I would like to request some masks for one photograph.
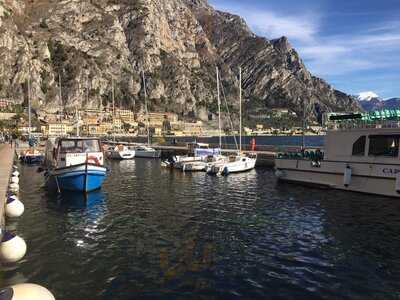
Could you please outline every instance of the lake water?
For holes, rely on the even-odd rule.
[[[400,299],[400,200],[335,191],[322,190],[277,183],[272,169],[257,169],[251,172],[223,177],[211,177],[202,173],[188,174],[162,169],[158,161],[136,160],[110,163],[110,173],[101,191],[91,194],[86,200],[76,195],[60,197],[47,195],[41,187],[44,178],[34,168],[21,167],[21,198],[26,208],[24,216],[17,222],[7,222],[8,229],[17,231],[28,243],[28,251],[24,260],[14,266],[3,266],[0,272],[1,286],[24,282],[33,282],[48,287],[58,299],[305,299]]]

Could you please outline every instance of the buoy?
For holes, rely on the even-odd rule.
[[[17,176],[17,177],[21,174],[17,171],[14,171],[12,174],[12,176]]]
[[[19,177],[15,176],[14,176],[12,178],[11,176],[10,182],[13,183],[19,184]]]
[[[2,240],[0,244],[0,260],[7,263],[14,263],[20,260],[25,256],[27,248],[25,241],[20,237],[13,234],[9,232],[4,232]]]
[[[352,174],[352,170],[350,166],[348,165],[347,165],[344,172],[344,186],[347,187],[350,185],[351,181]]]
[[[12,196],[7,198],[6,206],[5,210],[7,217],[13,218],[20,217],[24,212],[24,205],[16,196]]]
[[[9,186],[10,191],[14,192],[18,192],[19,190],[19,184],[15,183],[11,183]]]
[[[25,284],[19,284],[5,288],[0,290],[0,300],[55,300],[55,298],[50,291],[43,287],[35,284],[23,283]]]

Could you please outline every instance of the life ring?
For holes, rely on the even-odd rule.
[[[97,157],[93,156],[89,156],[86,161],[86,162],[90,164],[101,165],[99,159]]]

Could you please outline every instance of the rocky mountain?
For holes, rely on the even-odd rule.
[[[359,101],[360,104],[362,108],[366,111],[370,111],[388,109],[399,109],[400,107],[400,98],[392,98],[384,100],[381,99],[376,97],[374,98],[369,99],[371,100],[363,100]]]
[[[304,101],[310,116],[316,115],[316,111],[334,111],[358,109],[358,103],[354,98],[334,89],[323,80],[315,77],[308,71],[297,53],[285,36],[275,41],[256,36],[239,16],[215,10],[204,0],[1,0],[0,5],[0,96],[14,99],[18,102],[26,102],[29,78],[35,107],[43,110],[52,111],[77,107],[97,107],[110,104],[113,87],[117,106],[129,108],[143,109],[143,86],[140,75],[141,69],[145,72],[151,111],[173,111],[187,118],[209,119],[209,112],[216,113],[216,65],[220,69],[224,95],[232,111],[237,111],[238,68],[242,66],[244,94],[247,102],[248,114],[261,112],[270,107],[287,107],[301,115]]]

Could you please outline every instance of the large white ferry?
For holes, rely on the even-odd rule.
[[[386,112],[389,118],[384,118],[385,112],[368,114],[368,119],[372,115],[375,120],[373,123],[366,119],[366,114],[357,114],[334,116],[329,120],[336,122],[334,126],[328,130],[325,140],[324,153],[304,151],[300,154],[291,153],[279,155],[275,162],[277,175],[280,180],[312,184],[338,189],[373,194],[396,197],[400,197],[400,154],[399,150],[400,130],[400,122],[392,117],[400,111]]]

